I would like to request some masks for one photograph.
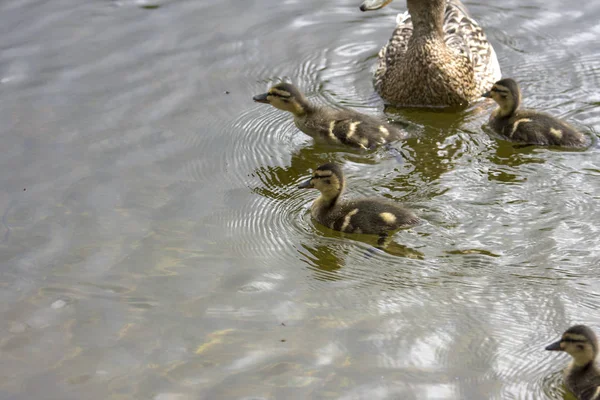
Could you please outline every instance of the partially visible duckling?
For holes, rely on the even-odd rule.
[[[567,388],[580,400],[600,400],[600,371],[595,364],[595,359],[598,353],[598,342],[595,333],[588,327],[584,325],[574,325],[564,332],[560,340],[544,348],[550,351],[565,351],[574,358],[564,372],[564,377]]]
[[[367,198],[348,200],[340,199],[345,186],[345,180],[341,168],[331,162],[318,167],[314,172],[311,178],[299,185],[300,189],[311,188],[317,188],[321,193],[320,197],[313,203],[311,210],[312,217],[320,223],[332,229],[347,233],[377,234],[383,237],[389,232],[417,224],[419,220],[413,212],[400,206],[392,201],[382,198]]]
[[[485,93],[481,96],[492,98],[499,106],[491,115],[488,124],[497,134],[512,140],[528,144],[561,146],[582,148],[590,145],[590,138],[578,131],[568,124],[547,114],[530,110],[520,110],[521,94],[518,84],[512,79],[508,78],[497,81],[489,92]]]
[[[279,109],[290,112],[294,115],[294,123],[301,131],[314,138],[323,139],[331,143],[347,145],[360,148],[367,149],[406,137],[405,133],[393,126],[374,117],[348,109],[335,109],[330,107],[316,106],[310,103],[296,87],[288,83],[279,83],[269,89],[267,93],[254,96],[253,101],[269,104]]]

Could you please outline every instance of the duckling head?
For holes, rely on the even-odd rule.
[[[254,96],[253,99],[256,102],[270,104],[279,109],[293,113],[295,115],[300,116],[306,113],[310,107],[308,102],[302,93],[293,85],[289,83],[279,83],[279,84],[272,86],[267,93]]]
[[[499,111],[498,116],[507,116],[512,114],[520,106],[521,100],[521,93],[518,84],[513,79],[507,78],[496,82],[491,89],[491,90],[483,94],[482,97],[491,98],[499,105]]]
[[[341,168],[337,165],[333,163],[327,163],[318,167],[314,172],[311,178],[299,185],[298,188],[303,189],[307,189],[316,188],[321,192],[322,196],[328,199],[336,198],[341,194],[344,189],[345,183],[344,177]]]
[[[574,325],[564,332],[560,340],[547,346],[545,349],[551,351],[562,351],[566,352],[573,357],[575,365],[580,366],[584,366],[594,361],[598,352],[598,342],[595,333],[588,327],[584,325]]]
[[[364,0],[360,7],[359,7],[361,11],[370,11],[380,9],[384,7],[393,1],[394,0]]]

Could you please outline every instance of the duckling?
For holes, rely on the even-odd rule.
[[[528,110],[520,110],[521,94],[518,84],[512,79],[506,78],[496,82],[490,91],[483,94],[483,97],[492,98],[499,106],[490,116],[488,124],[493,131],[502,136],[512,140],[528,144],[574,147],[587,147],[590,143],[590,138],[574,129],[573,127],[558,119],[544,113]]]
[[[477,100],[493,83],[501,78],[501,72],[497,57],[483,30],[475,20],[471,18],[464,4],[459,0],[407,0],[408,11],[398,15],[396,28],[387,44],[379,51],[379,61],[374,76],[374,87],[386,103],[398,106],[453,107],[467,105],[470,101]],[[365,0],[359,8],[363,11],[376,10],[389,4],[393,0]]]
[[[341,168],[333,163],[327,163],[318,167],[314,172],[311,178],[299,185],[300,189],[316,188],[321,192],[320,196],[313,204],[311,208],[311,215],[318,222],[334,230],[349,233],[377,234],[384,237],[390,232],[417,224],[419,220],[413,212],[389,200],[381,198],[366,198],[350,200],[344,200],[340,198],[345,186],[345,180]]]
[[[576,396],[578,400],[600,400],[600,370],[595,364],[595,359],[598,353],[598,342],[595,333],[588,327],[584,325],[575,325],[566,330],[563,334],[560,340],[547,346],[545,349],[551,351],[565,351],[574,358],[564,372],[564,377],[567,388]]]
[[[296,87],[288,83],[279,83],[269,89],[267,93],[254,96],[253,101],[269,104],[279,109],[290,112],[294,115],[295,125],[303,132],[316,139],[323,139],[331,143],[348,145],[354,147],[368,149],[406,137],[405,133],[393,126],[374,117],[359,113],[353,110],[345,109],[340,110],[328,107],[321,107],[311,104]]]

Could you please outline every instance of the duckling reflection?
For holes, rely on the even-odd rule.
[[[464,4],[459,0],[407,0],[408,11],[397,16],[397,25],[389,41],[379,52],[379,61],[374,77],[375,89],[387,103],[402,106],[461,106],[475,100],[497,80],[502,77],[497,57],[483,30],[475,20],[471,18]],[[363,11],[376,10],[388,4],[393,0],[365,0],[359,8]]]
[[[298,252],[303,256],[302,262],[303,260],[305,262],[314,269],[319,272],[317,279],[327,281],[333,281],[341,279],[337,274],[338,270],[345,265],[344,258],[339,256],[346,256],[346,252],[334,246],[328,245],[322,245],[314,246],[306,244],[301,244],[303,250]]]
[[[357,148],[368,149],[407,137],[405,133],[391,124],[381,121],[377,118],[348,109],[336,109],[329,107],[312,105],[296,87],[288,83],[279,83],[269,89],[267,93],[254,96],[253,101],[269,104],[279,109],[290,112],[294,115],[294,123],[301,131],[316,139],[321,139],[334,144],[341,144]]]
[[[595,333],[588,327],[584,325],[574,325],[564,332],[560,340],[544,348],[550,351],[563,351],[568,353],[573,359],[564,372],[565,383],[568,389],[580,400],[600,400],[600,371],[595,364],[595,360],[598,353],[598,342]]]
[[[488,124],[491,129],[498,134],[508,139],[527,144],[562,146],[566,147],[583,148],[590,145],[590,138],[578,131],[567,123],[547,114],[530,110],[520,110],[521,94],[519,86],[513,79],[508,78],[500,80],[493,85],[492,89],[482,96],[492,98],[499,106],[490,116]]]
[[[331,162],[318,167],[311,178],[299,185],[301,189],[315,188],[320,191],[320,196],[313,204],[311,208],[311,215],[317,222],[334,230],[346,233],[355,233],[374,234],[378,235],[383,239],[390,233],[403,227],[408,227],[416,224],[420,221],[413,212],[389,200],[380,198],[366,198],[351,200],[342,200],[341,196],[345,187],[345,178],[339,166]]]

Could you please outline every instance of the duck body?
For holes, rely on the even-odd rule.
[[[397,25],[387,45],[382,48],[379,54],[379,61],[374,77],[374,85],[376,90],[387,103],[400,106],[413,106],[436,107],[461,106],[479,98],[491,85],[501,77],[500,67],[495,52],[478,23],[471,18],[465,6],[458,0],[407,0],[408,11],[397,16]],[[377,9],[391,1],[366,0],[361,7],[362,10]]]
[[[406,133],[392,125],[377,118],[348,109],[338,109],[322,106],[316,106],[310,103],[298,89],[289,83],[281,83],[270,88],[268,92],[254,97],[253,101],[270,104],[279,109],[290,112],[294,115],[294,122],[298,129],[317,140],[359,148],[368,149],[407,137]]]
[[[588,327],[584,325],[576,325],[571,327],[564,332],[560,340],[546,347],[546,350],[553,351],[563,351],[569,354],[573,359],[569,365],[564,371],[564,378],[567,389],[573,393],[580,400],[600,400],[600,371],[595,362],[596,357],[598,353],[598,342],[595,333]]]
[[[329,163],[320,166],[309,180],[301,184],[299,188],[317,188],[321,193],[320,197],[314,202],[311,208],[311,216],[318,222],[334,230],[347,233],[358,233],[384,235],[395,230],[417,224],[419,220],[413,212],[389,200],[381,198],[365,198],[350,200],[340,199],[345,185],[345,181],[341,169],[335,164]]]
[[[514,80],[508,78],[496,82],[490,91],[482,95],[486,97],[491,97],[498,103],[499,107],[493,111],[489,118],[488,125],[495,133],[507,139],[526,144],[580,148],[588,147],[591,142],[590,138],[563,121],[548,114],[531,110],[523,110],[519,109],[521,98],[520,88]]]
[[[569,391],[576,395],[578,400],[600,400],[600,369],[592,362],[584,366],[577,366],[573,364],[569,365],[563,372],[564,381],[566,386]]]

